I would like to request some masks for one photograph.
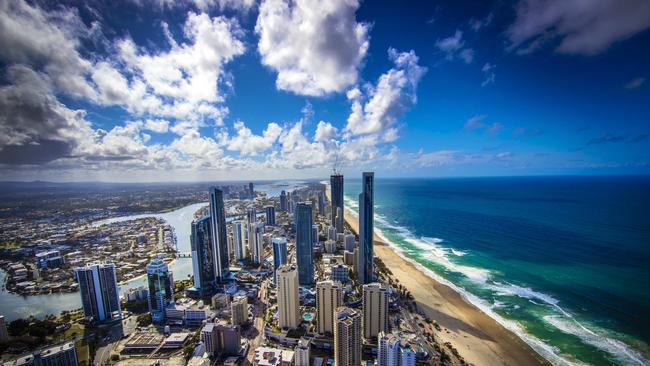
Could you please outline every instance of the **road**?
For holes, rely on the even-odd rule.
[[[110,327],[106,336],[98,341],[98,346],[94,360],[93,365],[98,366],[105,365],[108,363],[111,352],[124,335],[129,335],[135,331],[137,324],[135,316],[131,316]]]

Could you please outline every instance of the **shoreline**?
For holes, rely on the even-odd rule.
[[[420,310],[442,327],[442,331],[436,332],[436,336],[443,342],[450,342],[468,363],[479,365],[550,365],[552,364],[528,344],[522,338],[464,298],[462,294],[451,287],[437,280],[413,263],[400,255],[396,250],[376,233],[374,233],[374,255],[382,260],[402,285],[406,287],[413,296]],[[355,233],[358,233],[358,218],[351,210],[345,209],[345,221]]]

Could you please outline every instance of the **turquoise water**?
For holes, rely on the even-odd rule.
[[[378,179],[375,184],[376,228],[404,256],[417,264],[431,275],[454,286],[468,299],[515,332],[554,364],[649,365],[650,318],[647,314],[650,304],[650,177],[546,177],[524,178],[402,179]],[[359,180],[346,181],[346,204],[356,212]]]

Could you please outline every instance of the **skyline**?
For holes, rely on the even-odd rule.
[[[493,1],[471,6],[467,3],[443,2],[402,7],[391,3],[334,1],[316,6],[305,0],[289,5],[283,1],[186,1],[179,3],[142,0],[116,4],[66,2],[58,4],[0,1],[0,142],[0,180],[145,182],[250,180],[327,177],[335,166],[345,175],[372,170],[382,177],[423,177],[623,174],[650,174],[649,95],[650,56],[644,46],[650,42],[650,5],[642,1],[621,2],[604,0],[588,6],[576,1]]]

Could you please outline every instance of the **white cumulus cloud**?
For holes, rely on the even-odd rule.
[[[358,78],[358,70],[368,48],[368,25],[356,21],[355,13],[359,6],[357,0],[336,0],[328,1],[306,0],[287,1],[283,0],[264,0],[261,4],[255,29],[259,36],[258,48],[264,64],[277,72],[276,87],[280,89],[301,95],[318,96],[344,91],[348,87],[356,83]]]

